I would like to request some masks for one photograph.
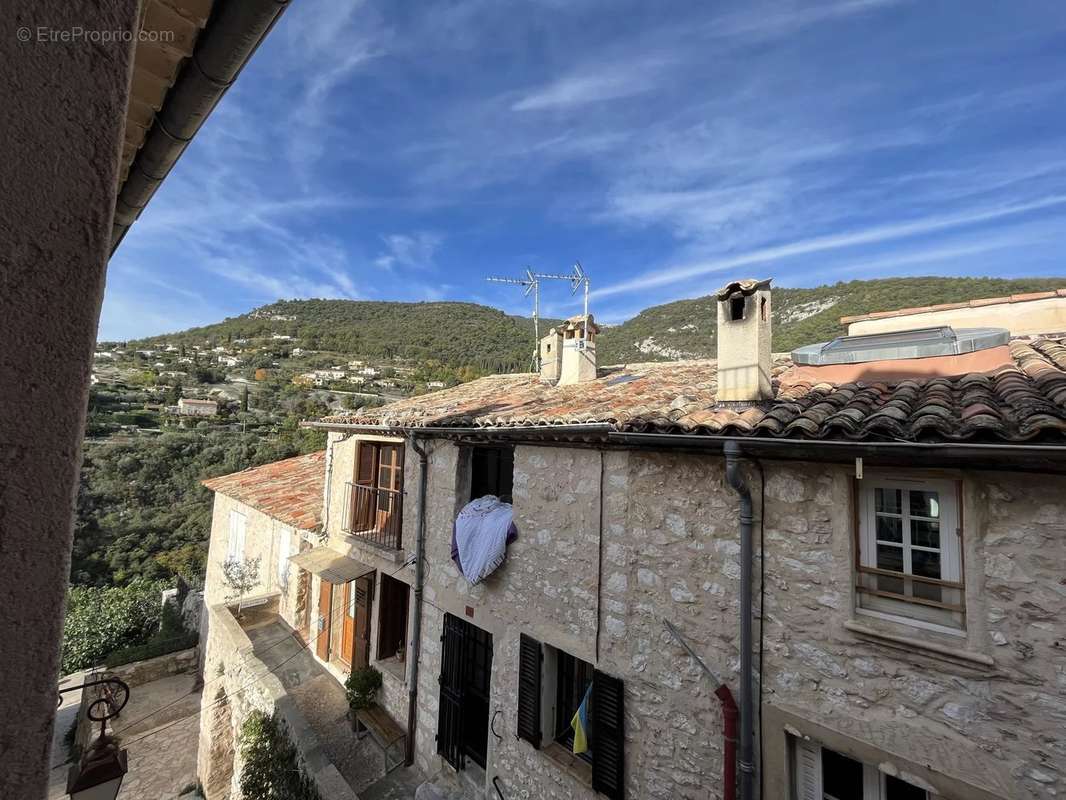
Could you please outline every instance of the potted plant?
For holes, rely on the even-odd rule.
[[[345,689],[350,708],[349,716],[354,730],[358,731],[357,712],[368,708],[374,704],[377,691],[382,687],[382,675],[377,669],[368,666],[352,670],[345,683]]]

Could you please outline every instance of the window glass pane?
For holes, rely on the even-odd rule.
[[[938,518],[940,510],[938,495],[937,491],[921,491],[911,490],[909,493],[909,501],[910,515],[917,516]]]
[[[939,522],[911,519],[911,542],[914,546],[940,548],[940,541]]]
[[[895,489],[891,489],[875,488],[875,510],[879,512],[899,514],[902,509],[901,494],[901,490]]]
[[[885,800],[927,800],[928,796],[925,791],[890,775],[885,775]]]
[[[933,552],[918,550],[911,550],[912,569],[912,573],[920,576],[932,578],[941,578],[940,555],[938,552]]]
[[[895,542],[902,542],[902,518],[898,517],[889,517],[878,515],[876,517],[876,538],[879,540]]]
[[[822,752],[823,790],[826,800],[863,800],[863,767],[861,763],[823,747]]]
[[[899,572],[903,572],[903,551],[901,547],[889,545],[878,544],[877,549],[877,568]]]

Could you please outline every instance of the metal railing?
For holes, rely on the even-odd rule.
[[[343,531],[373,544],[387,549],[400,549],[402,544],[402,491],[374,487],[346,482],[345,505],[347,511]]]

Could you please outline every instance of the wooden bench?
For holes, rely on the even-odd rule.
[[[380,705],[376,704],[356,712],[356,734],[359,739],[368,733],[383,750],[387,774],[404,763],[406,759],[406,749],[407,733]],[[390,757],[396,760],[390,762]]]

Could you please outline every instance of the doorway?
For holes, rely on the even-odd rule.
[[[467,756],[484,769],[486,765],[492,657],[492,638],[491,634],[454,615],[445,614],[440,687],[440,706],[438,724],[438,753],[457,769],[464,769]]]

